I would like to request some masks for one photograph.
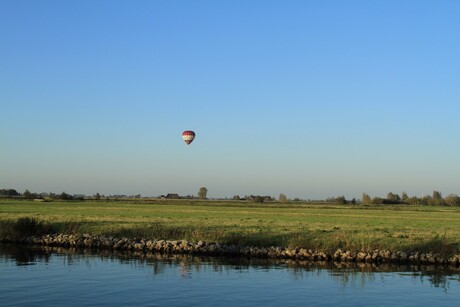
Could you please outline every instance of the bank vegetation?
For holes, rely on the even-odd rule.
[[[182,240],[189,242],[213,242],[227,246],[248,246],[258,248],[278,247],[316,251],[331,255],[340,250],[352,253],[379,251],[400,252],[410,255],[417,253],[431,253],[447,259],[460,252],[460,208],[455,206],[373,205],[346,206],[335,203],[278,202],[266,203],[252,203],[245,201],[175,200],[89,201],[62,201],[40,202],[25,200],[3,199],[0,203],[0,241],[23,241],[33,236],[81,235],[101,236],[113,239]]]

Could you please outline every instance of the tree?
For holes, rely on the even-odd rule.
[[[435,199],[442,199],[442,195],[441,192],[437,191],[433,191],[432,198]]]
[[[29,199],[33,198],[32,193],[27,189],[26,189],[23,194],[23,195],[25,199]]]
[[[65,192],[63,192],[59,195],[59,199],[64,200],[72,200],[73,198],[73,197]]]
[[[420,199],[415,196],[414,196],[412,197],[411,197],[405,200],[407,204],[412,205],[423,205],[422,201],[420,200],[422,199]]]
[[[384,200],[382,198],[378,197],[374,197],[373,199],[372,197],[372,204],[376,204],[380,205],[384,203]]]
[[[206,199],[207,194],[207,190],[208,191],[206,187],[200,187],[198,194],[198,197],[201,199]]]
[[[279,197],[279,201],[283,203],[287,203],[288,201],[288,200],[285,194],[281,193],[280,193]]]
[[[37,193],[30,192],[27,188],[22,195],[26,199],[32,199],[41,198],[42,196]]]
[[[343,195],[338,197],[335,200],[335,202],[339,204],[344,205],[347,203],[346,199]]]
[[[428,199],[428,205],[433,206],[441,206],[445,205],[445,203],[442,197],[442,196],[441,192],[437,191],[433,191],[432,197]]]
[[[449,206],[460,206],[460,197],[458,195],[454,194],[448,194],[450,195],[446,196],[444,200],[446,205]]]
[[[387,195],[387,200],[392,203],[398,203],[400,200],[400,196],[397,194],[395,194],[391,192],[390,191]]]
[[[264,202],[264,198],[262,196],[256,195],[258,196],[252,196],[252,198],[253,202],[258,203],[262,203]]]
[[[409,198],[406,192],[402,192],[402,196],[401,197],[402,201],[406,201],[408,198],[409,200]]]
[[[235,195],[234,197],[233,195],[233,200],[240,200],[240,196],[239,195]]]
[[[364,193],[363,193],[361,202],[362,202],[363,205],[368,205],[372,203],[372,199],[371,198],[368,194]]]
[[[100,200],[101,199],[101,195],[98,193],[96,193],[94,197],[96,201],[97,200]]]

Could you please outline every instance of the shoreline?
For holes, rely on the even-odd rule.
[[[217,242],[177,240],[143,239],[118,238],[101,235],[79,234],[46,234],[48,235],[29,236],[21,240],[3,240],[2,243],[14,243],[43,246],[71,248],[88,248],[96,250],[104,250],[123,251],[144,253],[183,254],[210,256],[234,256],[261,259],[286,259],[316,261],[352,263],[367,263],[371,264],[390,263],[401,264],[405,263],[460,266],[460,253],[446,257],[441,256],[435,252],[401,251],[377,250],[357,250],[353,251],[338,249],[332,253],[297,247],[281,247],[277,246],[263,247],[230,245],[222,244]]]

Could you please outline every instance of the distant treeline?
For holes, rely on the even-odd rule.
[[[450,194],[445,197],[438,191],[433,191],[432,195],[428,195],[421,197],[414,196],[410,197],[404,191],[401,195],[389,192],[386,198],[376,197],[372,197],[364,192],[361,199],[355,199],[347,200],[344,196],[332,197],[322,200],[316,200],[313,202],[320,202],[335,203],[343,205],[406,205],[429,206],[460,206],[460,197],[455,194]],[[142,198],[140,194],[130,196],[124,195],[113,195],[107,196],[97,193],[91,196],[81,195],[73,195],[63,192],[59,194],[53,193],[35,193],[25,190],[22,194],[13,189],[0,189],[0,197],[5,198],[15,198],[43,200],[45,201],[60,200],[98,200]],[[250,195],[246,195],[243,197],[236,195],[231,200],[240,201],[246,201],[258,203],[269,202],[279,202],[283,203],[292,202],[311,202],[296,198],[294,199],[289,199],[281,192],[278,199],[270,196]],[[172,194],[162,195],[155,198],[178,199],[205,199],[206,195],[202,193],[198,197],[190,195],[184,196],[180,196],[177,194]],[[203,186],[200,191],[205,188]]]
[[[60,194],[50,193],[33,193],[26,189],[22,194],[18,192],[14,189],[0,189],[0,197],[7,198],[7,197],[12,198],[34,199],[53,200],[83,200],[86,198],[82,195],[71,195],[64,192]]]
[[[441,193],[438,191],[433,191],[432,195],[427,195],[422,197],[418,197],[414,196],[410,197],[404,192],[400,195],[390,192],[388,193],[386,198],[376,197],[372,197],[365,193],[363,193],[361,200],[351,199],[353,200],[346,200],[344,196],[341,196],[327,199],[328,201],[332,201],[341,204],[350,204],[373,205],[404,205],[431,206],[460,206],[460,197],[455,194],[450,194],[443,198]]]
[[[0,196],[9,197],[14,197],[21,196],[20,192],[19,194],[15,189],[0,189]]]

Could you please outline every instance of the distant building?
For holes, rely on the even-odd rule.
[[[164,197],[167,199],[180,199],[180,196],[176,193],[169,193]]]

